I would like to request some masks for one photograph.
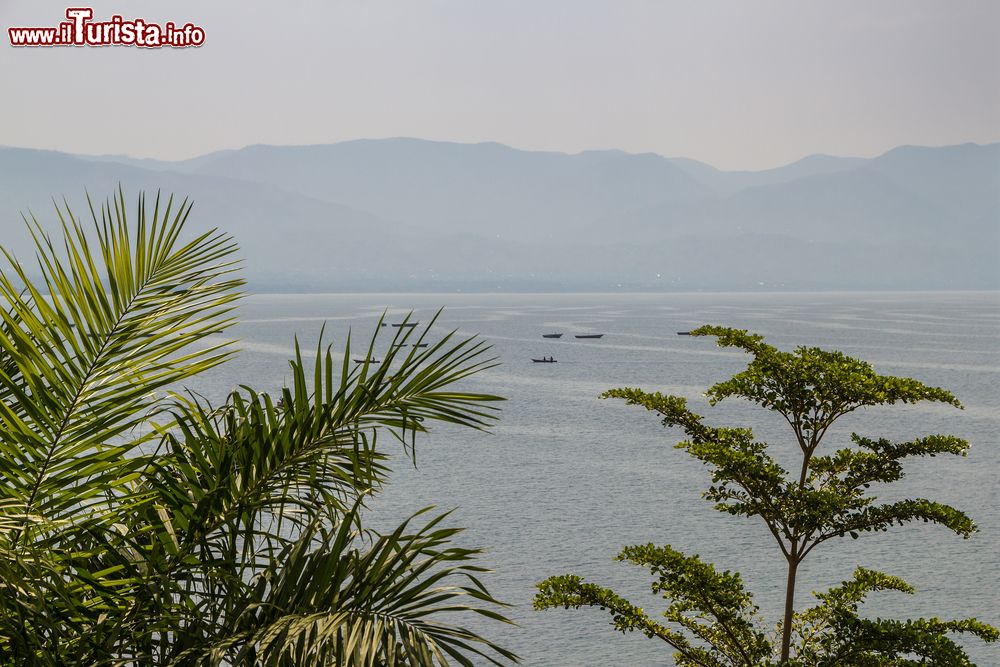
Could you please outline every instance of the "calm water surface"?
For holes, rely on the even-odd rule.
[[[462,545],[486,548],[484,562],[497,571],[486,578],[493,594],[513,605],[509,613],[520,627],[475,626],[519,653],[527,665],[590,665],[647,666],[672,664],[669,647],[658,641],[615,633],[600,610],[534,612],[530,609],[535,583],[550,575],[573,572],[609,586],[654,614],[663,604],[649,593],[647,571],[611,560],[624,544],[663,542],[742,573],[768,621],[777,621],[783,600],[784,562],[763,523],[716,513],[699,495],[709,482],[705,468],[672,447],[682,434],[664,430],[652,413],[596,397],[609,387],[634,386],[687,396],[693,409],[717,424],[753,424],[758,437],[773,442],[777,459],[790,465],[796,450],[780,417],[732,400],[710,409],[702,397],[705,388],[746,367],[746,355],[718,349],[710,339],[679,337],[674,332],[709,323],[752,329],[783,349],[805,344],[837,349],[872,362],[879,372],[912,377],[954,391],[966,409],[927,405],[865,410],[843,418],[824,443],[828,450],[844,445],[850,433],[904,440],[933,433],[955,434],[973,443],[968,458],[942,457],[909,463],[905,480],[883,491],[882,498],[926,497],[955,505],[971,514],[981,531],[966,541],[937,526],[913,525],[883,533],[825,543],[801,565],[796,599],[799,608],[811,599],[810,591],[839,583],[859,564],[903,577],[917,588],[917,594],[877,593],[866,606],[870,615],[967,617],[1000,625],[1000,492],[1000,296],[996,293],[824,294],[516,295],[271,295],[252,297],[243,304],[236,332],[243,353],[196,387],[216,399],[241,383],[276,392],[287,379],[294,334],[309,347],[325,321],[327,336],[339,348],[351,328],[357,340],[366,340],[384,309],[395,322],[411,309],[424,323],[442,305],[441,332],[454,328],[487,338],[503,365],[467,381],[464,388],[506,396],[501,417],[490,435],[442,427],[418,443],[416,470],[399,451],[390,485],[373,503],[371,522],[386,527],[425,505],[454,510],[451,521],[469,529],[459,537]],[[1000,665],[1000,650],[970,642],[970,652],[980,665]],[[605,333],[601,340],[574,340],[579,333]],[[533,364],[530,357],[555,356],[557,364]],[[542,339],[548,332],[564,332],[562,340]]]

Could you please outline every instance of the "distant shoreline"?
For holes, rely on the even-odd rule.
[[[852,289],[750,290],[715,289],[667,291],[659,290],[624,290],[618,291],[582,290],[566,290],[558,291],[540,290],[536,291],[528,290],[466,290],[458,289],[449,291],[397,290],[331,290],[325,291],[303,290],[257,289],[251,285],[244,292],[256,296],[386,295],[445,296],[466,295],[589,296],[669,295],[683,296],[704,295],[801,295],[815,294],[820,295],[858,295],[932,294],[936,295],[951,294],[994,294],[1000,297],[1000,289],[937,289],[931,288],[909,289]]]

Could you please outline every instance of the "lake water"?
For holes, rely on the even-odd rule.
[[[717,348],[712,339],[677,337],[676,332],[709,323],[752,329],[783,349],[806,345],[835,349],[869,361],[882,373],[907,376],[953,391],[965,405],[964,411],[932,404],[863,410],[842,419],[824,443],[827,451],[843,445],[851,432],[901,441],[932,433],[954,434],[973,443],[968,458],[942,457],[909,462],[905,479],[881,492],[881,498],[925,497],[956,505],[973,516],[981,531],[966,541],[939,527],[920,524],[823,544],[800,566],[796,600],[799,609],[811,600],[810,591],[837,584],[859,564],[903,577],[918,589],[914,596],[888,592],[871,597],[866,608],[871,615],[967,617],[1000,625],[1000,445],[1000,293],[825,293],[821,294],[427,295],[263,295],[244,301],[235,334],[243,351],[239,358],[205,378],[196,388],[216,398],[242,382],[264,391],[278,391],[286,378],[295,333],[308,349],[325,321],[328,340],[340,348],[350,327],[357,341],[367,339],[384,309],[395,322],[411,309],[423,323],[440,307],[446,307],[436,330],[478,334],[491,342],[502,365],[465,382],[464,388],[506,396],[500,419],[490,434],[441,427],[417,444],[417,470],[398,452],[390,485],[373,503],[371,522],[384,528],[421,507],[455,508],[451,522],[468,528],[459,544],[486,548],[483,562],[496,570],[486,578],[492,593],[509,603],[518,626],[474,625],[521,655],[526,665],[635,667],[672,664],[671,648],[659,641],[613,632],[607,613],[596,610],[533,612],[534,584],[550,575],[573,572],[611,587],[654,614],[664,604],[649,593],[649,572],[611,560],[624,544],[667,543],[742,574],[767,620],[777,621],[783,600],[784,561],[763,523],[717,513],[698,495],[709,484],[707,470],[673,447],[682,433],[663,429],[653,413],[596,397],[610,387],[633,386],[686,396],[710,424],[752,424],[758,437],[773,443],[777,459],[789,464],[797,451],[781,417],[733,400],[710,409],[701,396],[707,387],[746,367],[746,355]],[[970,652],[979,665],[1000,665],[1000,649],[969,641]],[[579,333],[604,333],[601,340],[575,340]],[[558,364],[534,364],[531,357],[554,356]],[[564,332],[560,341],[541,338],[548,332]]]

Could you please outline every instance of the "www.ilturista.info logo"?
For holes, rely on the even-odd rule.
[[[200,47],[205,41],[205,29],[189,22],[180,27],[172,21],[162,25],[139,18],[128,20],[119,15],[113,15],[109,21],[93,21],[93,8],[67,8],[65,14],[67,20],[54,27],[8,27],[10,45],[17,47],[95,46],[133,46],[149,48],[173,47],[171,48]]]

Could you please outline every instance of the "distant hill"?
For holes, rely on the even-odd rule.
[[[645,206],[712,195],[708,188],[668,160],[656,155],[630,155],[618,152],[588,152],[573,156],[560,153],[519,151],[496,143],[466,145],[407,139],[373,141],[365,140],[328,145],[293,147],[258,146],[212,154],[179,164],[178,169],[201,175],[222,175],[274,185],[289,191],[366,210],[385,218],[409,222],[429,231],[455,231],[517,237],[562,239],[580,222],[618,211],[623,206]]]
[[[862,166],[867,160],[860,158],[838,157],[825,155],[812,155],[785,166],[756,172],[748,171],[722,171],[704,163],[686,158],[672,158],[672,162],[709,187],[717,194],[730,195],[751,187],[785,183],[804,177],[831,174]]]
[[[196,203],[191,220],[195,228],[220,227],[237,236],[247,263],[247,274],[256,289],[335,291],[399,290],[840,289],[1000,289],[1000,144],[897,148],[873,159],[811,156],[781,168],[755,172],[725,172],[695,160],[607,150],[575,154],[523,151],[494,143],[461,144],[390,138],[311,146],[255,146],[174,162],[107,156],[93,157],[26,149],[0,148],[0,218],[5,246],[26,254],[28,236],[19,229],[19,211],[29,208],[45,222],[53,222],[51,198],[67,196],[81,214],[84,190],[103,198],[121,184],[129,198],[141,189],[191,196]]]

